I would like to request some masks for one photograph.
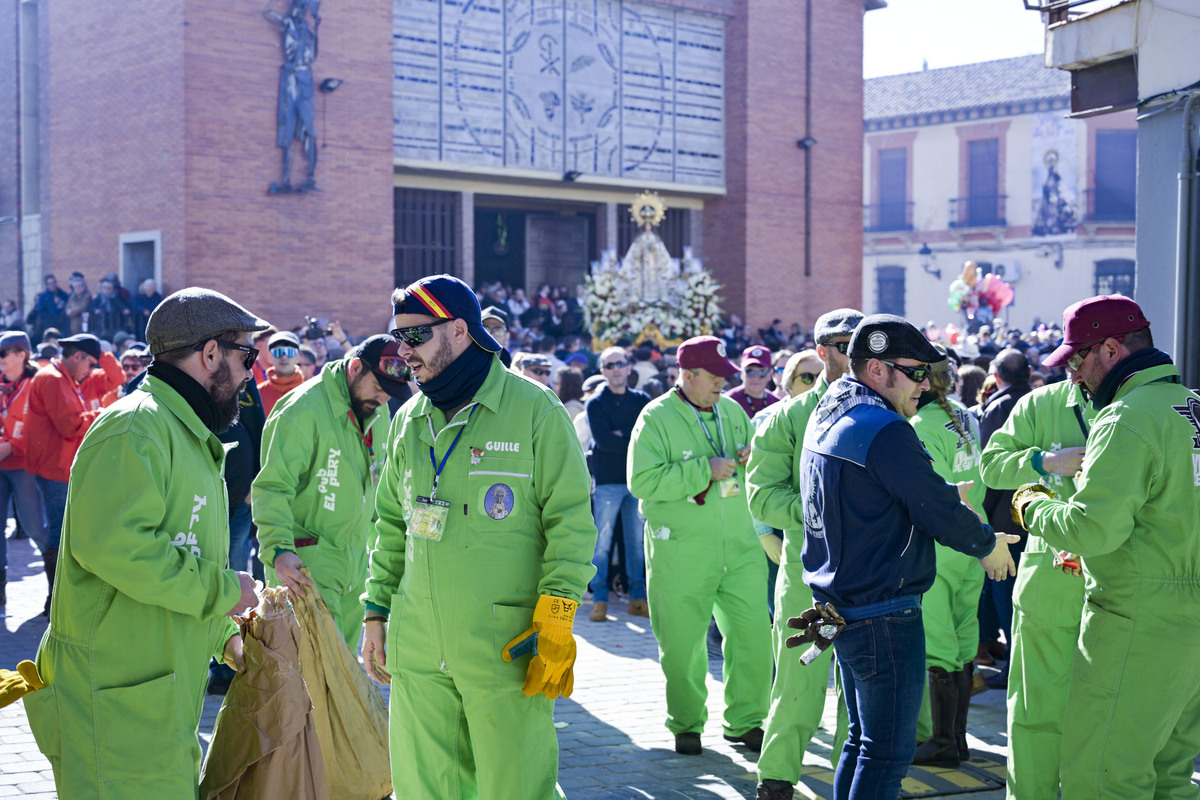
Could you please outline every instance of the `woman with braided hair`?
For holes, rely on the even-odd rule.
[[[938,543],[936,547],[937,573],[933,586],[925,593],[921,607],[925,625],[928,696],[918,721],[917,738],[925,741],[918,747],[913,763],[953,767],[970,757],[966,739],[966,722],[978,635],[977,610],[985,576],[979,560]],[[978,472],[982,449],[977,422],[964,405],[948,396],[955,387],[946,360],[930,374],[930,389],[920,397],[917,414],[910,420],[933,461],[933,469],[949,483],[974,482],[966,495],[972,509],[981,509],[985,488]]]

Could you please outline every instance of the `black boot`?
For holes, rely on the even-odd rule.
[[[48,594],[42,615],[48,617],[50,616],[51,603],[59,550],[58,548],[47,548],[43,554],[44,566],[48,584]]]
[[[967,722],[974,670],[974,663],[970,662],[952,676],[957,679],[957,711],[955,721],[955,739],[960,761],[970,761],[970,753],[966,734]]]
[[[786,781],[770,779],[759,783],[756,789],[756,800],[791,800],[794,796],[794,785]]]
[[[0,606],[6,605],[6,587],[7,569],[0,569]]]
[[[929,739],[917,748],[913,763],[932,766],[953,768],[959,766],[958,748],[955,741],[955,725],[958,708],[958,676],[938,667],[928,669],[929,692],[932,723],[932,733]]]

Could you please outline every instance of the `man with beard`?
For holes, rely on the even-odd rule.
[[[553,392],[506,369],[496,355],[500,346],[483,328],[477,296],[459,279],[441,274],[421,280],[392,294],[394,335],[421,391],[395,417],[378,498],[378,543],[371,555],[362,661],[373,678],[386,684],[392,676],[390,747],[392,775],[396,798],[525,798],[547,800],[554,796],[558,763],[553,700],[572,694],[575,651],[572,626],[579,599],[594,571],[590,561],[597,537],[589,505],[589,474],[572,422]]]
[[[363,618],[361,594],[367,575],[368,545],[375,521],[375,491],[386,453],[387,399],[403,391],[404,365],[395,342],[385,334],[371,336],[340,361],[330,363],[316,378],[283,395],[267,420],[262,437],[262,468],[252,487],[252,508],[268,582],[287,586],[291,592],[302,597],[313,580],[352,652],[358,646]],[[299,569],[307,564],[312,576],[311,582]]]
[[[231,615],[243,613],[259,602],[251,575],[226,568],[229,543],[226,491],[221,474],[226,452],[217,437],[237,417],[239,386],[250,378],[255,352],[248,334],[267,324],[222,294],[193,287],[169,296],[148,319],[147,336],[155,361],[140,389],[121,399],[95,419],[80,445],[71,473],[59,561],[59,582],[49,623],[35,661],[46,687],[25,697],[26,711],[38,746],[51,763],[59,797],[193,797],[197,794],[201,753],[197,737],[211,655],[241,668],[242,642]]]
[[[1200,610],[1200,395],[1184,386],[1170,355],[1154,347],[1150,324],[1136,302],[1120,295],[1090,297],[1065,309],[1063,343],[1045,359],[1048,366],[1068,366],[1074,383],[1089,391],[1097,414],[1087,436],[1081,469],[1074,479],[1075,493],[1066,500],[1039,483],[1018,488],[1011,503],[1015,520],[1048,544],[1082,557],[1085,600],[1062,726],[1061,785],[1063,799],[1194,797],[1193,760],[1200,747],[1200,679],[1194,666],[1200,657],[1200,638],[1193,633]]]

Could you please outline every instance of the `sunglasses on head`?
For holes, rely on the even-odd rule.
[[[817,373],[805,372],[801,372],[794,376],[807,385],[812,385],[818,376]]]
[[[433,337],[433,327],[452,321],[452,318],[443,318],[427,324],[394,329],[389,334],[398,342],[414,348],[426,343]]]
[[[898,370],[904,374],[915,383],[919,384],[923,382],[928,378],[932,371],[930,367],[911,367],[880,359],[885,364]]]
[[[379,364],[378,368],[380,372],[389,378],[396,380],[407,380],[412,376],[407,363],[403,358],[396,356],[381,356],[379,359]]]
[[[283,346],[283,347],[270,348],[270,355],[275,358],[296,358],[298,355],[298,349],[293,347]]]
[[[212,339],[201,342],[194,346],[194,350],[198,352],[203,350],[208,341],[215,341],[221,348],[242,351],[244,354],[242,363],[245,370],[251,370],[257,359],[259,352],[256,348],[251,345],[246,345],[235,342],[231,342],[219,339]]]
[[[623,368],[628,365],[626,361],[616,361],[612,362],[604,363],[603,368],[610,370]]]
[[[535,375],[543,377],[549,376],[551,373],[550,369],[535,367],[527,368],[529,372]]]
[[[760,378],[769,376],[771,374],[771,370],[766,368],[747,368],[744,374],[748,377]]]

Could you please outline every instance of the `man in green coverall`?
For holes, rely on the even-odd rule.
[[[825,365],[814,389],[786,401],[756,432],[747,469],[748,501],[753,518],[784,531],[784,544],[776,587],[775,616],[772,637],[776,668],[762,751],[758,761],[758,800],[790,799],[801,776],[804,753],[819,724],[824,709],[833,650],[829,648],[810,665],[802,667],[796,654],[786,649],[787,620],[812,607],[812,593],[802,578],[801,552],[804,544],[803,510],[798,457],[803,444],[805,425],[830,384],[849,372],[849,360],[845,352],[854,330],[863,317],[862,312],[844,307],[827,313],[817,319],[814,330],[818,356]],[[835,766],[848,733],[848,717],[839,690],[838,718],[830,760]]]
[[[706,723],[707,628],[714,615],[724,638],[725,696],[724,737],[759,752],[763,742],[762,724],[768,708],[772,663],[769,619],[764,602],[767,569],[746,500],[744,466],[749,455],[752,432],[749,418],[735,401],[721,395],[726,379],[740,370],[726,357],[723,341],[704,335],[687,340],[678,347],[679,384],[647,405],[633,428],[627,460],[629,485],[646,521],[647,587],[652,627],[659,643],[660,661],[666,679],[667,727],[675,736],[676,752],[689,755],[701,753],[700,733]]]
[[[1051,366],[1068,364],[1075,382],[1091,392],[1098,414],[1090,431],[1075,494],[1068,500],[1047,496],[1047,488],[1036,483],[1018,489],[1013,498],[1014,515],[1027,529],[1053,546],[1082,556],[1086,600],[1064,720],[1061,778],[1062,798],[1194,798],[1193,760],[1200,747],[1200,639],[1194,632],[1200,614],[1200,395],[1184,387],[1168,354],[1154,348],[1148,322],[1134,300],[1116,295],[1089,298],[1066,309],[1064,343],[1043,362]]]
[[[554,698],[572,694],[575,651],[572,627],[577,604],[594,571],[591,561],[597,536],[589,504],[590,478],[574,428],[563,406],[548,388],[507,370],[495,354],[500,348],[482,326],[478,299],[465,283],[445,275],[426,278],[392,294],[394,335],[421,391],[394,418],[377,503],[378,543],[370,558],[363,660],[370,675],[381,682],[392,680],[390,743],[394,795],[411,800],[513,799],[548,800],[554,796],[559,753],[553,719]]]
[[[327,364],[316,378],[290,391],[278,401],[263,429],[262,468],[252,487],[253,513],[268,581],[300,594],[314,581],[351,651],[358,649],[363,617],[362,591],[367,575],[368,542],[375,523],[375,491],[386,454],[389,396],[406,396],[400,377],[406,373],[395,342],[384,333],[367,339],[341,360]],[[309,568],[313,581],[300,572],[302,565]]]
[[[978,649],[979,625],[977,614],[985,576],[979,560],[935,541],[936,578],[921,600],[926,646],[927,688],[916,728],[919,744],[912,763],[953,768],[970,758],[966,732],[975,655]],[[958,485],[970,508],[982,510],[986,490],[979,474],[981,450],[979,426],[966,407],[952,398],[953,380],[948,358],[934,365],[928,390],[921,395],[917,413],[910,421],[932,461],[933,470],[948,483]]]
[[[1007,798],[1054,797],[1058,795],[1063,723],[1084,602],[1084,580],[1056,567],[1057,552],[1038,536],[1030,536],[1020,563],[1014,591],[1014,612],[1009,660]],[[1080,469],[1089,428],[1096,414],[1086,400],[1080,387],[1069,379],[1040,388],[1020,399],[1005,423],[991,437],[982,455],[981,475],[986,486],[999,490],[1016,490],[1022,483],[1040,482],[1054,490],[1063,501],[1075,494],[1074,476]]]
[[[227,496],[221,473],[226,453],[217,436],[237,418],[239,387],[249,378],[256,354],[248,333],[265,329],[268,324],[220,293],[192,287],[168,296],[147,320],[147,339],[155,359],[142,386],[107,409],[86,433],[72,466],[50,625],[39,648],[36,665],[48,687],[25,696],[26,710],[38,746],[51,763],[59,797],[73,800],[196,797],[201,754],[197,736],[211,656],[241,669],[241,638],[231,617],[257,605],[256,585],[249,574],[226,568],[229,543]]]

